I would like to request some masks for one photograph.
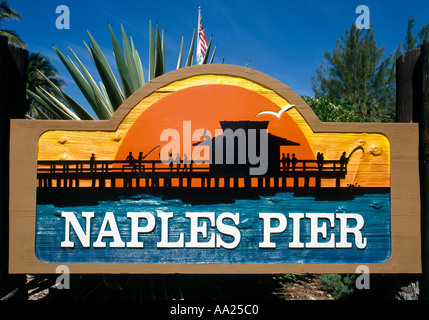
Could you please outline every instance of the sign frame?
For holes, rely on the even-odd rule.
[[[333,123],[321,122],[304,100],[286,85],[270,76],[249,68],[227,65],[205,65],[185,68],[173,71],[154,79],[138,90],[124,102],[109,120],[87,121],[43,120],[11,120],[10,156],[9,247],[9,273],[54,273],[59,264],[42,262],[35,256],[35,240],[37,177],[38,143],[40,137],[44,132],[52,130],[114,131],[129,112],[145,97],[171,83],[200,75],[222,75],[246,79],[270,89],[293,104],[315,133],[375,133],[384,135],[389,139],[391,155],[391,254],[389,259],[383,263],[366,264],[371,273],[421,273],[420,202],[419,166],[418,154],[419,142],[418,124],[408,123]],[[262,274],[285,273],[355,273],[359,264],[243,264],[186,264],[94,263],[66,263],[71,273],[119,273],[142,274],[178,273],[191,274]]]

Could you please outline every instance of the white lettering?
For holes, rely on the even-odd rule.
[[[83,247],[88,248],[90,245],[90,238],[91,220],[94,216],[94,212],[82,212],[82,217],[86,219],[86,233],[84,232],[75,215],[73,212],[61,212],[61,216],[66,219],[65,224],[65,239],[60,245],[65,248],[73,248],[75,243],[70,241],[70,224],[75,231],[77,236],[81,243]]]
[[[120,248],[125,247],[125,243],[122,240],[117,226],[115,217],[113,212],[106,212],[105,216],[96,241],[93,245],[94,248],[105,248],[107,243],[101,240],[105,237],[110,237],[114,240],[109,244],[111,248]],[[110,226],[110,230],[106,230],[108,226]]]
[[[263,242],[259,244],[259,248],[276,248],[276,243],[271,242],[271,233],[281,233],[285,230],[287,225],[287,221],[285,215],[278,213],[259,213],[259,218],[263,220]],[[278,220],[278,226],[274,227],[271,226],[271,220]]]
[[[353,244],[347,241],[347,234],[354,234],[355,238],[355,244],[357,248],[362,249],[366,247],[367,243],[367,239],[362,237],[361,229],[364,225],[364,220],[362,216],[357,214],[337,214],[335,218],[340,219],[340,242],[335,246],[338,248],[351,248]],[[348,227],[347,221],[353,219],[357,222],[355,227]]]
[[[303,213],[290,213],[288,218],[292,218],[293,224],[293,239],[292,243],[289,244],[289,248],[304,248],[304,244],[300,240],[300,220],[305,217]]]
[[[95,212],[82,212],[82,219],[85,219],[85,228],[81,225],[74,212],[62,212],[61,216],[65,219],[65,233],[64,240],[60,244],[62,248],[74,248],[76,241],[71,238],[73,229],[76,236],[84,248],[89,248],[91,244],[91,229],[96,241],[92,244],[94,248],[106,248],[107,244],[112,248],[144,248],[143,236],[155,233],[157,223],[160,223],[159,241],[155,244],[157,248],[215,248],[234,249],[238,247],[242,238],[239,213],[224,212],[218,215],[213,212],[185,212],[185,218],[189,219],[179,229],[174,225],[175,219],[173,212],[163,212],[159,211],[156,216],[149,212],[128,212],[126,216],[130,222],[129,228],[124,229],[122,224],[118,226],[114,212],[106,212],[100,226],[91,225]],[[291,240],[288,245],[288,249],[319,248],[329,248],[348,249],[352,248],[365,249],[368,242],[362,233],[365,223],[364,219],[360,214],[346,213],[290,213],[289,215],[280,213],[259,213],[259,217],[262,221],[262,240],[258,245],[260,249],[275,249],[277,244],[272,235],[288,232]],[[127,234],[120,234],[127,230],[130,241],[126,243],[121,238],[127,238]],[[293,225],[286,232],[289,217]],[[105,242],[105,238],[112,238],[110,242]]]
[[[201,221],[201,225],[199,225],[200,219],[209,219],[212,228],[214,227],[214,223],[215,213],[213,212],[190,212],[192,213],[186,212],[185,216],[190,219],[190,241],[184,245],[189,248],[215,248],[215,237],[213,237],[213,230],[211,230],[208,237],[208,228],[207,221]],[[209,238],[210,240],[202,242],[203,241],[199,241],[199,234],[201,234],[202,238],[205,239]]]
[[[139,242],[139,233],[147,233],[153,231],[155,224],[155,219],[153,215],[147,212],[128,212],[127,217],[131,219],[131,241],[127,243],[127,247],[132,248],[143,248],[144,244],[141,242]],[[139,219],[146,219],[147,223],[145,227],[139,227]]]
[[[220,234],[216,234],[216,247],[218,248],[222,247],[228,249],[233,249],[237,247],[241,239],[241,235],[239,229],[235,227],[230,225],[224,224],[223,219],[231,219],[237,226],[239,223],[239,213],[234,214],[225,212],[219,215],[216,221],[217,230],[222,234],[234,237],[234,239],[231,243],[225,242]]]
[[[311,235],[310,242],[306,244],[306,248],[335,248],[335,239],[332,233],[328,242],[319,242],[318,236],[320,233],[325,240],[327,237],[327,222],[322,222],[322,226],[319,227],[319,219],[328,219],[333,229],[334,225],[334,214],[324,213],[307,213],[305,218],[310,218]]]
[[[158,212],[158,217],[161,218],[161,241],[157,243],[157,247],[160,248],[183,248],[184,246],[184,234],[180,232],[179,239],[175,242],[169,242],[169,219],[173,217],[173,213],[171,212]]]

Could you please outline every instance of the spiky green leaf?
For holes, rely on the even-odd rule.
[[[131,46],[124,28],[122,24],[121,23],[121,28],[123,41],[123,45],[125,56],[126,63],[130,77],[133,91],[134,92],[140,87],[139,82],[137,70],[135,63]]]
[[[155,74],[154,72],[154,77],[157,77],[163,74],[163,60],[162,55],[163,57],[162,48],[162,43],[158,25],[157,23],[156,31],[155,50],[155,55],[154,68]]]
[[[136,50],[134,45],[133,38],[130,36],[131,45],[133,54],[133,59],[134,59],[137,71],[139,88],[143,86],[145,84],[145,80],[144,75],[143,68],[140,57],[137,50]]]
[[[182,34],[181,44],[179,54],[177,65],[176,69],[180,69],[182,66],[182,62],[183,50],[183,46],[184,38]]]
[[[44,120],[49,120],[49,118],[37,105],[33,103],[30,107],[34,109],[37,115]]]
[[[109,102],[105,99],[97,85],[92,76],[72,49],[73,48],[69,48],[78,64],[87,80],[91,87],[97,102],[97,110],[93,110],[96,112],[97,116],[101,116],[101,118],[105,119],[113,114],[113,109]]]
[[[100,56],[95,52],[93,47],[91,46],[92,53],[94,58],[94,62],[99,74],[101,79],[105,85],[110,99],[113,110],[115,110],[121,105],[124,100],[122,96],[121,91],[117,89],[116,83],[116,79],[112,78],[107,70],[106,66],[101,60]]]
[[[119,73],[120,79],[125,97],[126,98],[130,96],[134,91],[130,74],[123,54],[118,41],[109,23],[109,27],[114,54]]]
[[[91,107],[96,107],[96,103],[94,94],[89,84],[81,73],[73,63],[68,59],[66,57],[59,49],[54,46],[53,47],[60,59],[67,69],[72,77]]]
[[[104,96],[106,100],[110,102],[108,95],[108,94],[104,85],[102,81],[101,80],[99,84],[100,84],[101,91],[102,91]]]
[[[38,89],[49,99],[56,107],[62,113],[68,117],[73,120],[80,120],[78,116],[73,113],[68,107],[53,95],[47,91],[47,90],[42,87],[38,87],[40,88],[36,88],[36,93],[37,91],[40,96],[40,91],[39,93]]]
[[[162,28],[161,43],[161,54],[162,70],[162,74],[166,73],[165,72],[165,42],[164,31]]]
[[[214,59],[215,54],[217,45],[215,45],[211,58],[209,63],[212,64]]]
[[[95,64],[102,80],[105,85],[109,95],[110,100],[112,104],[113,109],[115,110],[121,105],[124,100],[124,96],[117,81],[109,64],[103,53],[95,40],[92,36],[88,30],[87,32],[90,39],[91,45],[90,49],[91,49]]]
[[[65,119],[60,114],[55,111],[57,110],[52,109],[50,105],[43,100],[39,95],[27,89],[27,95],[41,106],[47,110],[55,119]]]
[[[36,88],[36,93],[34,93],[29,90],[27,91],[28,95],[38,102],[41,105],[58,119],[65,120],[74,120],[74,119],[52,102],[40,89],[41,88]]]
[[[37,73],[44,78],[53,90],[59,94],[69,106],[76,114],[81,120],[94,120],[94,118],[79,104],[72,98],[64,92],[57,86],[48,78],[41,72],[37,69]]]
[[[155,43],[153,30],[152,25],[150,19],[149,22],[149,77],[149,81],[153,79],[155,74]]]
[[[196,29],[194,28],[193,34],[190,47],[188,54],[186,65],[187,66],[191,66],[193,61],[194,45],[195,39],[195,35]]]
[[[204,56],[204,60],[203,58],[202,64],[207,64],[208,58],[210,51],[212,40],[213,36],[211,36],[211,37],[208,44],[205,55]]]

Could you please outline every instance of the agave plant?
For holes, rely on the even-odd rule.
[[[98,119],[103,120],[110,119],[114,112],[128,97],[145,84],[144,70],[139,54],[134,45],[132,37],[128,38],[124,28],[121,23],[122,49],[118,40],[109,23],[108,24],[119,81],[118,81],[101,48],[88,30],[89,42],[84,44],[96,68],[101,81],[97,84],[90,72],[70,46],[69,49],[73,58],[64,54],[54,45],[53,48],[79,88],[91,108]],[[51,87],[51,92],[56,92],[56,96],[48,92],[45,88],[37,87],[32,90],[27,90],[28,96],[36,101],[41,108],[47,111],[56,119],[77,120],[94,120],[95,118],[82,106],[64,92],[44,75],[40,73]],[[165,73],[165,45],[164,32],[159,30],[157,23],[155,33],[150,20],[149,23],[149,62],[147,74],[148,81]],[[195,28],[193,34],[186,61],[185,67],[192,65],[196,31]],[[211,37],[203,64],[213,62],[216,46],[214,49],[210,61],[208,59],[212,41]],[[177,63],[177,69],[182,68],[183,50],[183,35]],[[44,111],[38,110],[39,113]]]

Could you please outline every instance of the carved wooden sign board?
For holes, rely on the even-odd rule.
[[[58,265],[67,265],[72,273],[315,273],[355,272],[358,265],[365,265],[374,273],[421,273],[420,248],[420,216],[418,166],[418,132],[415,124],[322,123],[304,101],[284,84],[252,69],[225,65],[206,65],[177,70],[156,78],[133,94],[108,121],[11,120],[10,211],[10,273],[54,273]]]

